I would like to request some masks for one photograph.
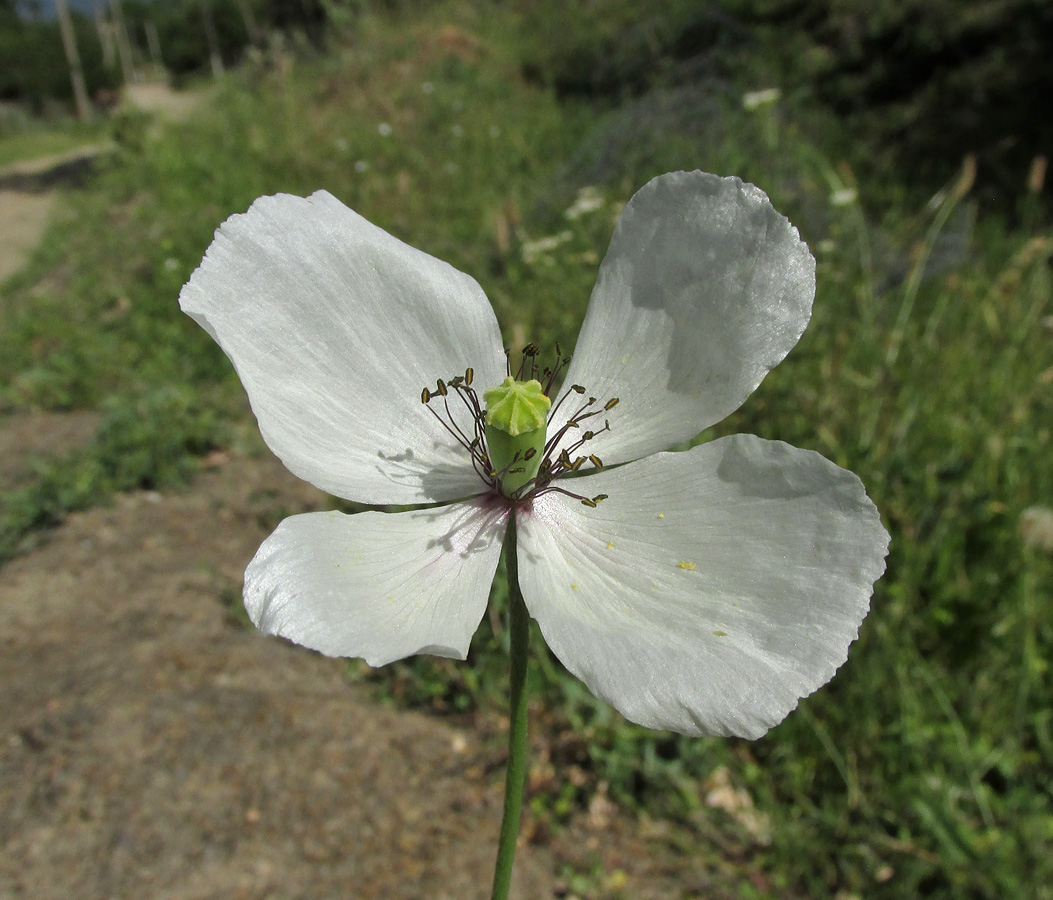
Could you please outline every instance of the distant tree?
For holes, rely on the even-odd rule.
[[[56,20],[28,20],[17,14],[23,5],[17,0],[0,0],[0,58],[5,62],[0,68],[0,100],[24,103],[31,111],[40,111],[49,101],[72,102],[72,90],[60,33]],[[104,69],[100,47],[94,23],[75,10],[71,16],[89,97],[102,89],[116,87],[116,75]]]

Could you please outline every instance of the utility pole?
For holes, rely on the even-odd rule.
[[[114,34],[124,81],[127,86],[138,80],[136,75],[129,37],[125,27],[120,0],[109,0]]]
[[[214,77],[218,79],[224,74],[224,67],[219,47],[218,37],[215,27],[210,4],[205,0],[201,1],[201,12],[209,51],[211,68]]]
[[[248,0],[236,0],[236,4],[239,10],[245,25],[248,36],[251,43],[258,46],[262,43],[261,36]]]
[[[78,117],[81,121],[87,121],[91,114],[82,67],[76,44],[75,36],[66,0],[56,0],[56,11],[58,16],[60,31],[69,68],[71,80]]]
[[[152,19],[147,19],[144,24],[144,28],[147,40],[147,44],[156,73],[155,77],[163,74],[165,70],[161,51],[158,32],[155,24]]]
[[[105,21],[102,9],[96,0],[94,7],[94,17],[102,51],[102,60],[104,68],[109,69],[116,64],[116,55],[112,25]]]

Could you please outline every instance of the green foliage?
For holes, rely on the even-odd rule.
[[[38,113],[46,110],[49,101],[71,101],[73,96],[71,80],[59,29],[55,21],[25,21],[17,17],[0,15],[0,86],[0,100],[21,102]],[[101,48],[93,21],[79,14],[72,14],[71,19],[88,93],[93,94],[102,89],[112,89],[118,85],[118,71],[104,68]]]
[[[805,0],[724,0],[718,3],[676,0],[658,6],[626,0],[593,0],[572,2],[526,0],[518,5],[527,24],[523,71],[563,93],[603,99],[637,96],[663,84],[694,82],[706,91],[720,93],[729,86],[779,86],[788,97],[813,99],[843,118],[846,129],[856,136],[853,162],[877,175],[885,166],[912,173],[908,181],[933,189],[953,172],[967,153],[979,157],[984,200],[1004,205],[1020,195],[1034,157],[1047,153],[1053,136],[1053,119],[1032,112],[1042,108],[1053,91],[1053,6],[1045,0],[886,0],[869,3]]]
[[[135,65],[153,62],[145,31],[150,26],[156,29],[163,65],[180,82],[197,73],[210,71],[210,52],[206,20],[211,21],[220,58],[227,66],[237,63],[252,44],[263,45],[275,34],[306,35],[316,46],[322,44],[327,18],[322,0],[124,0],[122,6],[125,27]],[[40,115],[56,103],[70,104],[74,95],[57,19],[19,18],[11,4],[0,8],[0,100],[18,102]],[[87,89],[91,97],[119,88],[123,76],[115,58],[107,64],[95,20],[71,7],[70,16]]]
[[[217,408],[205,405],[188,388],[157,387],[141,396],[108,398],[102,405],[103,418],[90,444],[82,451],[39,462],[33,479],[23,487],[7,492],[0,520],[0,563],[27,545],[38,531],[58,524],[70,512],[107,501],[115,492],[179,486],[196,471],[195,458],[215,447],[225,434]]]
[[[193,469],[193,457],[220,442],[240,389],[227,361],[203,332],[178,312],[176,297],[220,222],[263,193],[328,189],[371,220],[476,277],[494,302],[509,344],[572,345],[620,204],[651,175],[682,166],[740,175],[761,185],[800,228],[818,257],[819,289],[813,320],[802,342],[736,415],[703,437],[742,430],[812,448],[859,473],[893,534],[889,568],[844,671],[759,742],[684,739],[631,726],[564,672],[535,632],[531,684],[537,766],[532,815],[557,821],[601,789],[652,817],[669,817],[677,853],[711,856],[718,843],[743,896],[1050,898],[1053,752],[1053,558],[1021,537],[1020,518],[1028,506],[1053,506],[1051,251],[1037,191],[1022,198],[1038,211],[1018,227],[976,209],[967,172],[925,207],[906,198],[915,171],[866,169],[842,122],[787,87],[780,100],[744,109],[745,91],[770,84],[785,61],[776,47],[736,82],[740,58],[729,59],[720,89],[704,90],[667,68],[660,83],[616,106],[555,97],[556,65],[580,40],[611,48],[641,24],[631,3],[572,5],[557,29],[522,3],[519,18],[458,3],[417,17],[351,16],[355,31],[324,60],[252,67],[235,74],[196,120],[160,135],[146,129],[71,207],[31,266],[0,294],[0,409],[99,407],[106,413],[96,442],[76,457],[46,464],[31,484],[4,498],[0,554],[13,552],[38,527],[116,491],[177,481]],[[379,691],[402,702],[454,714],[500,711],[508,687],[501,574],[467,665],[419,657],[367,674]],[[706,804],[716,770],[750,795],[769,832]],[[539,73],[524,81],[524,59]]]

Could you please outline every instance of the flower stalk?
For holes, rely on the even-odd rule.
[[[508,896],[520,822],[526,772],[527,730],[528,723],[526,681],[529,638],[529,616],[520,590],[516,549],[516,514],[511,510],[504,548],[508,586],[510,651],[511,660],[509,742],[503,813],[491,900],[505,900]]]

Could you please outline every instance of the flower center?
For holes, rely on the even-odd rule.
[[[497,473],[505,473],[499,477],[502,494],[510,496],[535,480],[542,462],[547,432],[547,413],[552,404],[538,380],[518,381],[509,375],[501,384],[485,392],[486,411],[485,436],[492,467]]]
[[[606,495],[587,497],[553,483],[562,476],[579,470],[587,463],[597,469],[604,464],[596,454],[575,455],[595,436],[611,428],[607,419],[602,428],[582,431],[582,423],[615,407],[619,401],[615,397],[598,406],[597,398],[589,396],[550,436],[549,432],[560,409],[572,394],[586,396],[586,389],[580,385],[571,385],[553,405],[550,397],[554,381],[570,361],[556,345],[556,365],[540,369],[536,362],[538,348],[532,343],[523,349],[523,360],[515,376],[510,372],[502,383],[484,392],[485,409],[473,387],[474,371],[470,368],[446,382],[438,378],[435,390],[424,388],[420,398],[440,423],[467,451],[478,474],[489,487],[514,503],[526,501],[546,491],[557,491],[580,500],[585,506],[595,507]],[[450,407],[451,392],[467,409],[472,425],[466,429],[459,424]],[[571,430],[580,431],[580,437],[557,452],[556,448]],[[441,411],[430,403],[438,397],[442,400]]]

